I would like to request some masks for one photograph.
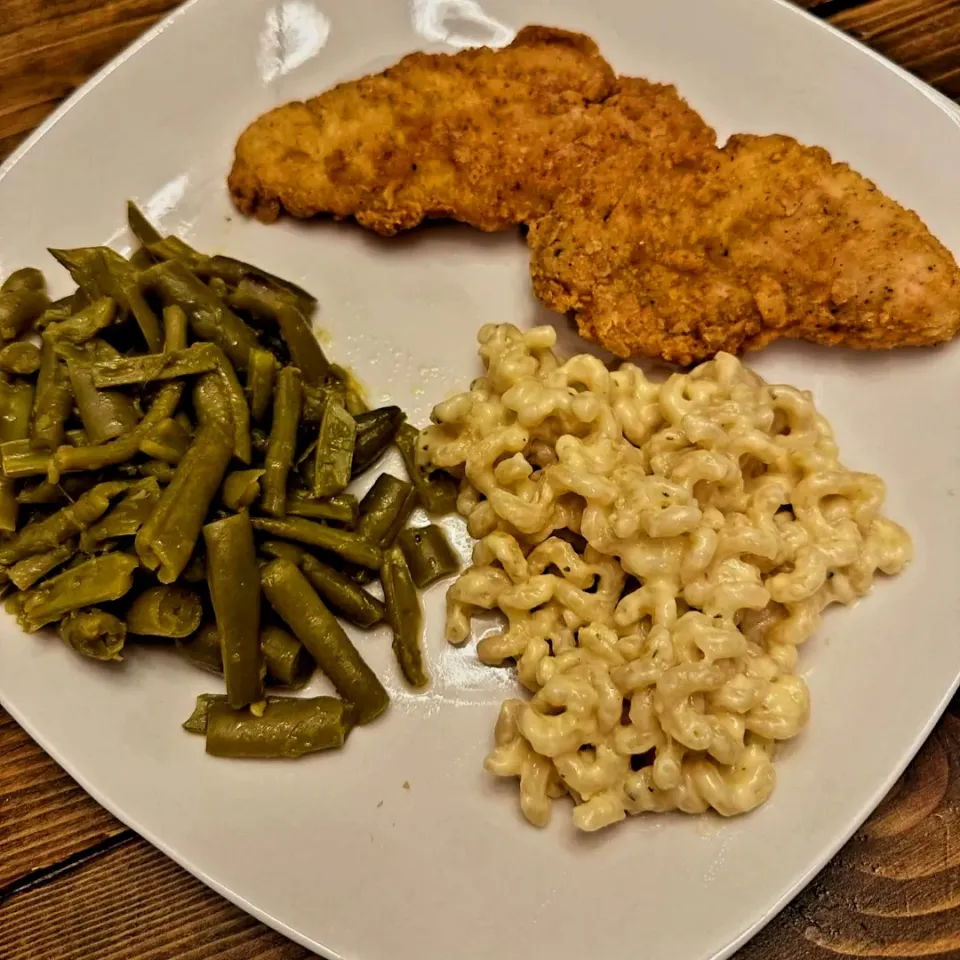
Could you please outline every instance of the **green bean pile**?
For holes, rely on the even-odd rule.
[[[167,640],[190,662],[223,676],[225,693],[202,695],[184,728],[205,735],[208,754],[233,757],[293,757],[342,745],[352,726],[370,722],[387,708],[389,695],[341,626],[341,619],[364,629],[387,622],[403,676],[416,688],[429,683],[421,648],[422,612],[418,589],[457,570],[458,562],[438,526],[406,527],[417,503],[431,513],[449,513],[455,506],[456,482],[445,474],[427,474],[415,463],[416,432],[396,405],[369,410],[348,371],[328,361],[310,326],[316,299],[294,284],[236,259],[201,254],[177,238],[160,234],[131,203],[128,224],[142,246],[128,259],[106,247],[50,251],[78,285],[72,294],[51,303],[41,271],[26,267],[9,276],[0,289],[0,579],[6,609],[28,633],[56,625],[65,644],[81,655],[103,661],[119,660],[129,639]],[[360,502],[345,489],[394,443],[402,453],[409,480],[381,473]],[[300,688],[319,666],[340,697],[267,696],[268,686]],[[379,577],[384,600],[364,587]]]

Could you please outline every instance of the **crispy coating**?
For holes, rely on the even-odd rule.
[[[721,352],[759,349],[780,336],[865,349],[937,344],[954,336],[960,327],[960,284],[955,260],[913,211],[906,210],[845,164],[833,163],[826,149],[805,146],[786,136],[736,135],[724,148],[700,152],[669,168],[652,155],[616,154],[567,192],[528,233],[534,291],[548,307],[573,314],[582,335],[621,356],[655,356],[687,366]]]
[[[362,225],[388,236],[431,218],[451,218],[491,232],[531,221],[546,213],[555,198],[601,159],[627,145],[676,159],[715,143],[714,133],[672,88],[629,78],[617,79],[589,36],[533,25],[520,31],[510,46],[497,50],[474,48],[451,55],[412,53],[384,72],[342,84],[304,103],[289,103],[258,118],[240,137],[228,185],[238,209],[269,223],[284,210],[299,218],[327,212],[337,218],[354,217]]]

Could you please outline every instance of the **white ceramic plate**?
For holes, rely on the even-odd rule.
[[[280,930],[317,950],[352,960],[522,957],[693,960],[727,954],[788,900],[866,816],[916,749],[953,691],[960,668],[960,590],[960,347],[872,357],[786,344],[751,358],[764,376],[811,388],[838,432],[846,462],[889,480],[889,512],[916,536],[917,560],[902,578],[881,585],[861,607],[831,615],[802,658],[815,705],[809,730],[783,754],[777,793],[765,809],[734,822],[676,817],[635,819],[598,836],[576,836],[562,807],[548,831],[530,829],[519,816],[514,784],[493,783],[480,769],[500,700],[514,689],[509,674],[478,667],[471,651],[447,648],[441,632],[442,587],[430,591],[427,643],[435,684],[424,697],[405,692],[382,634],[360,640],[396,700],[387,718],[355,735],[344,752],[285,765],[215,761],[178,726],[209,681],[172,657],[137,650],[117,669],[70,657],[56,639],[23,637],[8,620],[0,624],[0,698],[32,735],[104,805],[211,886]],[[179,11],[83,90],[4,167],[0,183],[0,274],[28,262],[50,266],[44,247],[125,241],[123,201],[135,196],[161,224],[205,249],[228,251],[300,282],[319,296],[333,356],[354,366],[377,398],[389,396],[422,420],[433,402],[474,375],[474,331],[487,320],[529,324],[549,319],[530,295],[525,247],[514,233],[488,237],[460,227],[438,227],[387,243],[348,225],[247,222],[232,211],[223,186],[235,136],[250,119],[272,105],[383,66],[410,49],[481,41],[503,43],[524,22],[550,23],[588,31],[619,70],[674,82],[719,131],[783,131],[826,146],[918,212],[948,245],[960,253],[960,124],[921,84],[797,11],[772,0],[486,0],[483,10],[471,0],[198,0]]]

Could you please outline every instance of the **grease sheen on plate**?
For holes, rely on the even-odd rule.
[[[581,955],[705,956],[728,949],[791,893],[868,812],[930,726],[953,686],[960,660],[947,640],[958,611],[951,578],[958,562],[956,407],[942,400],[956,394],[957,360],[950,351],[871,358],[792,346],[772,349],[752,362],[765,379],[814,389],[819,408],[833,422],[846,460],[888,480],[888,511],[909,529],[919,547],[915,564],[857,611],[828,616],[818,648],[805,651],[815,711],[801,748],[782,757],[778,793],[762,811],[704,838],[693,823],[634,819],[613,839],[580,840],[558,824],[548,835],[524,827],[511,802],[479,771],[497,705],[513,682],[444,645],[440,590],[428,594],[427,646],[438,677],[425,700],[408,698],[387,656],[370,658],[396,700],[392,722],[369,729],[363,749],[280,768],[213,762],[185,748],[179,729],[184,696],[206,687],[175,669],[135,663],[121,683],[5,626],[0,658],[3,702],[64,765],[123,818],[219,889],[306,943],[345,957]],[[301,283],[317,295],[338,356],[363,373],[374,404],[386,395],[423,423],[433,401],[477,373],[465,348],[483,322],[548,323],[529,296],[525,253],[515,237],[485,237],[447,226],[387,245],[341,226],[282,224],[268,230],[235,217],[222,190],[223,161],[241,127],[258,111],[381,66],[423,44],[462,37],[462,21],[445,26],[434,5],[384,4],[330,6],[200,0],[83,97],[6,172],[0,186],[0,273],[42,258],[43,247],[123,240],[117,200],[137,196],[167,232],[181,232],[199,248],[227,251]],[[503,41],[522,23],[551,22],[590,33],[618,69],[674,83],[723,136],[734,130],[784,131],[829,148],[920,214],[951,250],[960,249],[952,181],[960,134],[953,118],[901,75],[796,12],[772,3],[688,1],[669,5],[486,4],[477,29]],[[596,892],[588,918],[580,901],[585,886]],[[184,65],[174,76],[167,69],[173,55]],[[84,708],[109,700],[110,711]]]

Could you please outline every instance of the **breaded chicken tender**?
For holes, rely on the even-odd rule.
[[[761,348],[780,336],[870,350],[936,344],[953,337],[960,328],[960,285],[955,259],[913,212],[902,207],[844,163],[833,163],[826,149],[805,146],[786,136],[736,135],[723,148],[699,152],[670,167],[648,152],[632,156],[628,151],[615,154],[572,187],[528,233],[535,294],[552,309],[573,313],[582,335],[622,357],[641,354],[687,365],[725,351],[737,353]]]
[[[629,78],[617,79],[590,37],[557,29],[533,26],[522,29],[511,44],[503,49],[474,48],[450,55],[413,53],[382,73],[343,83],[309,101],[286,104],[257,119],[239,138],[228,186],[238,209],[269,223],[284,210],[298,218],[327,213],[337,218],[354,217],[361,225],[389,236],[432,218],[449,218],[492,232],[532,221],[547,212],[555,198],[603,158],[627,145],[639,153],[651,150],[669,162],[714,144],[714,131],[669,87]]]

